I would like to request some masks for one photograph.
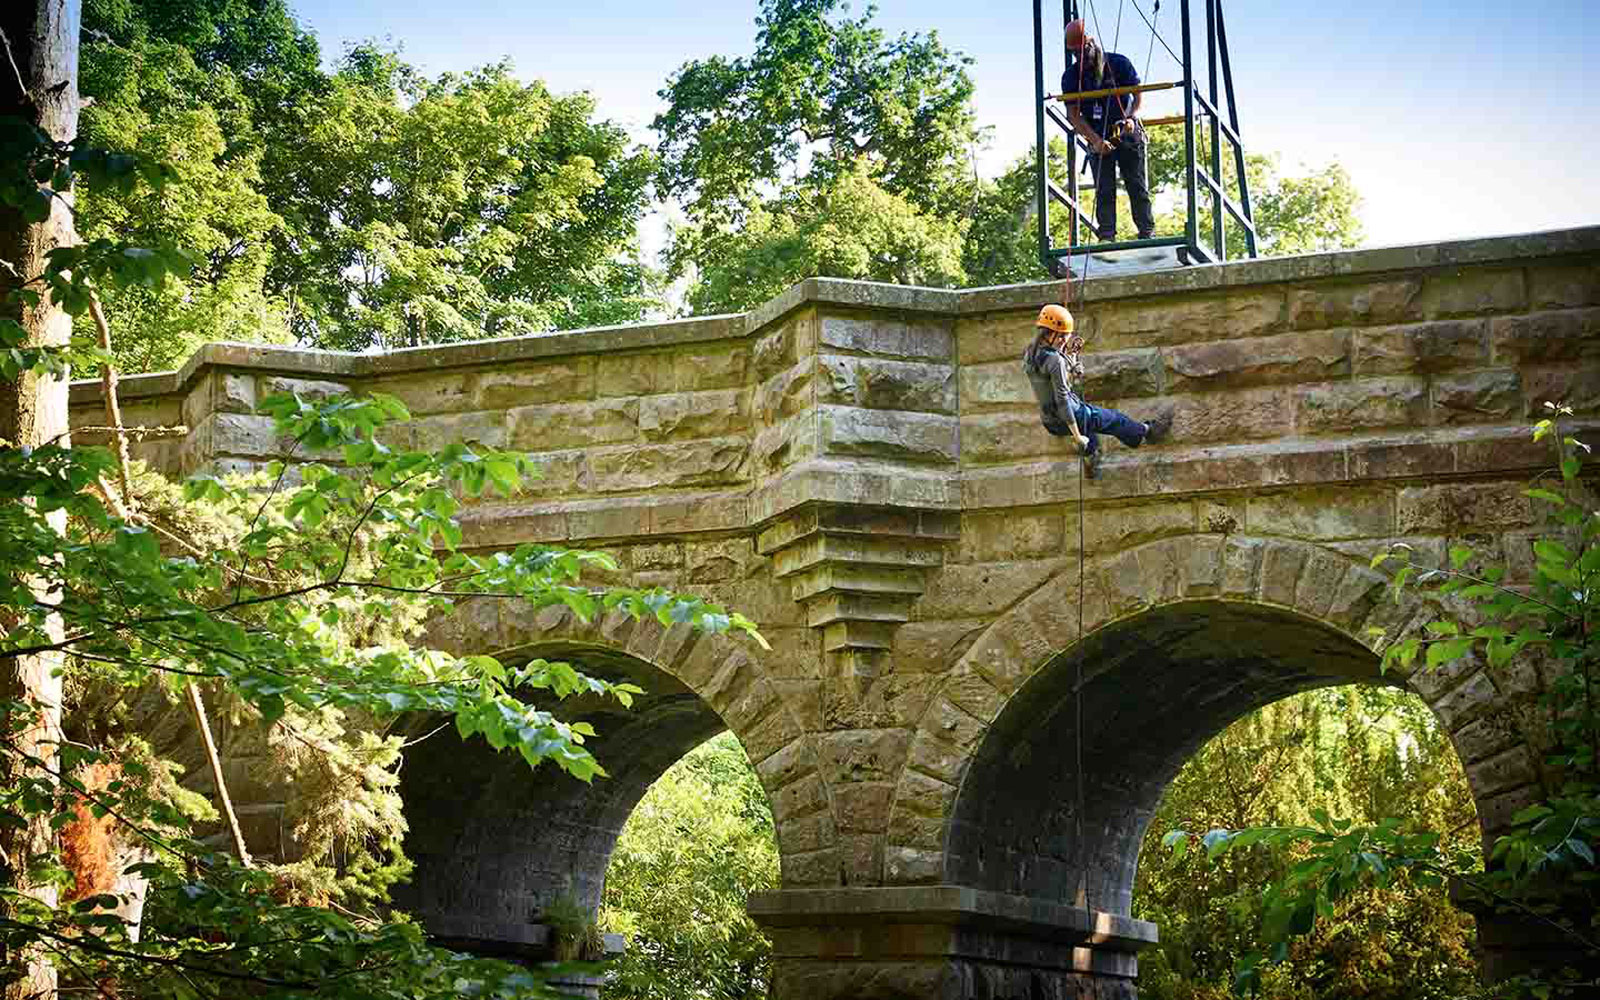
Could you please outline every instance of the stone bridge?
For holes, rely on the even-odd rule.
[[[417,874],[404,899],[439,936],[489,952],[535,939],[539,906],[562,891],[596,902],[614,838],[645,788],[686,751],[724,728],[736,733],[765,784],[777,823],[783,887],[749,904],[777,946],[776,999],[1133,997],[1137,953],[1158,930],[1130,916],[1140,838],[1166,784],[1193,751],[1247,711],[1295,692],[1341,683],[1410,684],[1453,736],[1489,838],[1542,789],[1529,706],[1547,679],[1533,662],[1495,673],[1472,661],[1408,679],[1379,675],[1379,651],[1429,614],[1419,603],[1392,604],[1368,557],[1400,540],[1434,561],[1456,540],[1486,549],[1526,580],[1540,516],[1520,490],[1548,461],[1526,430],[1543,400],[1567,400],[1592,427],[1600,415],[1600,228],[1489,240],[1255,261],[1088,282],[1079,320],[1089,339],[1090,398],[1139,414],[1175,407],[1175,434],[1158,448],[1110,449],[1101,480],[1086,483],[1063,442],[1042,432],[1018,359],[1040,304],[1061,298],[1059,284],[948,291],[812,279],[750,313],[359,356],[259,346],[208,345],[180,371],[125,381],[128,422],[188,424],[188,438],[140,446],[145,457],[172,471],[254,469],[283,447],[253,405],[272,391],[393,393],[416,417],[397,432],[418,448],[464,439],[540,453],[547,477],[525,496],[475,505],[464,517],[471,546],[560,541],[614,552],[628,579],[713,597],[759,620],[773,649],[613,618],[591,622],[485,602],[467,605],[437,631],[441,644],[511,656],[566,654],[598,672],[635,678],[651,692],[636,711],[603,717],[596,751],[615,777],[591,788],[442,734],[410,750],[402,774]],[[1482,944],[1503,962],[1528,957],[1540,943],[1523,928],[1485,921]],[[278,806],[256,802],[245,810],[261,850],[280,848]],[[73,390],[83,424],[100,423],[93,385]]]

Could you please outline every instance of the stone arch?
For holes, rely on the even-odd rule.
[[[1059,575],[989,626],[949,671],[919,722],[891,810],[885,869],[889,884],[947,882],[1025,895],[1044,886],[1061,902],[1127,916],[1140,836],[1161,791],[1193,749],[1248,710],[1300,690],[1349,681],[1406,685],[1424,698],[1445,726],[1466,766],[1486,838],[1503,828],[1514,811],[1541,794],[1537,755],[1502,707],[1540,683],[1526,674],[1492,677],[1481,663],[1467,657],[1443,672],[1380,676],[1379,653],[1438,609],[1415,596],[1397,604],[1386,597],[1388,578],[1343,553],[1296,540],[1242,535],[1192,534],[1154,541],[1090,560],[1085,566],[1083,630],[1077,630],[1076,565]],[[1030,787],[1065,774],[1026,755],[1071,754],[1071,744],[1050,748],[1029,731],[1048,717],[1051,699],[1070,701],[1074,659],[1084,665],[1086,773],[1096,775],[1088,754],[1123,755],[1122,766],[1102,768],[1104,787],[1087,786],[1084,845],[1011,860],[1024,877],[999,876],[1006,866],[981,857],[970,821],[977,798],[994,791],[1006,771],[1031,774]],[[1154,708],[1111,715],[1110,693],[1119,682],[1183,701],[1190,719]],[[1017,837],[1045,839],[1051,816],[1025,816],[1014,808]],[[1207,642],[1229,646],[1232,667],[1205,675]],[[990,805],[985,822],[1000,822],[1006,808]],[[1293,670],[1273,665],[1290,653],[1298,657]],[[990,850],[1018,852],[1018,847],[996,843]],[[1064,787],[1056,804],[1076,797]],[[1183,663],[1161,651],[1168,642]]]
[[[562,703],[563,717],[591,719],[599,733],[589,744],[610,775],[587,785],[548,765],[531,771],[516,753],[496,752],[481,739],[461,740],[448,728],[408,748],[401,772],[401,792],[410,826],[406,847],[417,868],[410,882],[395,893],[396,903],[417,914],[432,933],[474,951],[511,953],[538,940],[533,918],[554,896],[569,895],[591,909],[598,906],[611,851],[626,820],[650,785],[686,752],[725,729],[732,731],[762,775],[782,838],[787,822],[818,809],[792,789],[818,770],[789,707],[780,699],[751,643],[612,612],[585,622],[563,606],[532,611],[496,601],[468,601],[429,629],[432,642],[455,651],[490,652],[512,663],[538,657],[567,660],[598,676],[632,681],[647,689],[630,710],[609,699],[581,696]]]

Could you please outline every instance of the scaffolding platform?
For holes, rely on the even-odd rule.
[[[1154,246],[1082,253],[1068,252],[1058,260],[1070,267],[1070,276],[1075,279],[1090,277],[1120,277],[1174,268],[1188,264],[1189,260],[1183,246]]]

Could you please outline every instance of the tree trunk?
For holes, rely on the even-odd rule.
[[[9,0],[0,7],[0,116],[27,120],[58,141],[69,141],[76,136],[79,107],[77,72],[80,19],[80,0]],[[50,249],[75,242],[73,222],[67,205],[56,203],[43,223],[27,224],[16,209],[0,205],[0,315],[22,322],[32,344],[64,344],[71,336],[71,318],[46,299],[38,307],[23,308],[11,296],[20,284],[42,273]],[[0,660],[0,698],[29,702],[40,707],[18,738],[20,754],[40,758],[54,771],[61,724],[60,656],[48,655]],[[0,382],[0,438],[7,447],[36,447],[54,441],[64,442],[68,426],[66,381],[28,375],[12,383]],[[0,879],[54,904],[55,889],[31,883],[27,875],[32,861],[51,851],[55,843],[46,816],[21,829],[0,830]],[[6,954],[7,971],[22,978],[7,982],[1,994],[6,1000],[53,997],[56,991],[55,969],[43,953]],[[30,767],[13,753],[6,758],[7,782],[21,777],[17,769]],[[47,603],[57,596],[43,591],[38,597]],[[58,620],[52,630],[61,633]]]

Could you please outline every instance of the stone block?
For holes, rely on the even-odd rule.
[[[1026,619],[1012,618],[1005,625],[988,629],[978,637],[963,658],[963,662],[978,672],[996,688],[1008,697],[1056,652],[1051,643],[1042,638]]]
[[[966,512],[961,515],[960,540],[955,556],[957,562],[999,562],[1061,555],[1076,550],[1076,537],[1066,538],[1064,513],[1059,510],[1008,512]]]
[[[256,381],[254,375],[223,372],[214,377],[216,389],[214,410],[236,413],[254,413],[257,402]]]
[[[1040,305],[1034,305],[1027,309],[962,316],[955,326],[959,362],[964,367],[990,362],[1008,361],[1019,367],[1022,353],[1036,334],[1035,325]],[[1088,337],[1094,326],[1093,315],[1077,316],[1078,332]]]
[[[963,410],[993,406],[1037,406],[1030,381],[1015,358],[1010,358],[1005,361],[985,364],[964,365],[960,371],[960,402]]]
[[[799,413],[814,406],[816,402],[816,393],[813,386],[814,361],[808,360],[801,364],[784,370],[770,377],[757,389],[752,410],[764,422],[770,424]]]
[[[954,358],[954,325],[950,320],[937,318],[901,318],[885,316],[834,314],[823,314],[819,322],[819,341],[822,346],[881,357],[947,362]]]
[[[954,621],[907,622],[895,629],[891,649],[896,673],[937,674],[942,673],[952,667],[987,623],[976,618]]]
[[[1456,729],[1490,711],[1498,697],[1492,681],[1484,671],[1478,670],[1470,675],[1465,681],[1430,701],[1430,706],[1448,729]]]
[[[1159,394],[1165,389],[1161,353],[1153,348],[1109,351],[1092,351],[1084,357],[1085,373],[1083,380],[1083,392],[1089,400],[1147,397]]]
[[[1005,701],[1005,696],[992,683],[975,671],[966,668],[964,659],[963,665],[952,672],[942,689],[943,699],[980,724],[980,728],[986,727],[997,716]],[[956,731],[940,734],[954,743],[960,734]],[[937,720],[941,725],[952,721],[939,715]]]
[[[912,733],[904,729],[870,729],[866,730],[842,730],[820,734],[815,737],[823,775],[830,786],[864,782],[888,782],[897,778],[905,763]]]
[[[958,790],[956,786],[916,771],[907,771],[902,776],[896,803],[896,807],[918,815],[933,817],[945,817],[955,800]]]
[[[479,442],[490,448],[506,448],[510,440],[505,413],[479,412],[444,413],[420,417],[408,423],[410,448],[425,451],[434,451],[451,444]],[[528,452],[553,450],[564,446],[559,439],[541,447],[539,441],[530,437],[521,450]]]
[[[1430,414],[1427,382],[1419,378],[1392,377],[1323,385],[1309,388],[1298,397],[1298,426],[1302,433],[1320,433],[1392,427],[1420,427],[1429,424]]]
[[[1040,424],[1038,413],[1036,409],[1027,411],[1011,411],[965,416],[959,421],[962,465],[981,465],[1049,455],[1065,458],[1074,448],[1066,438],[1057,439],[1048,434]]]
[[[1600,308],[1576,309],[1497,317],[1491,321],[1490,332],[1493,359],[1500,364],[1540,364],[1600,356]]]
[[[264,399],[280,394],[293,394],[306,401],[320,401],[341,396],[350,395],[352,390],[346,383],[275,375],[260,376],[258,381],[259,399]]]
[[[1105,553],[1143,544],[1160,538],[1190,534],[1196,530],[1196,517],[1194,503],[1188,501],[1147,503],[1107,508],[1096,507],[1085,512],[1084,534],[1086,551],[1092,554]],[[1070,537],[1070,549],[1076,549],[1076,537]],[[1075,533],[1076,523],[1068,526]]]
[[[1482,798],[1538,781],[1538,773],[1526,746],[1516,746],[1466,767],[1469,783],[1477,797]]]
[[[892,885],[905,885],[935,883],[942,880],[944,860],[943,852],[935,849],[919,849],[912,847],[891,847],[885,851],[885,881]]]
[[[1417,303],[1421,290],[1421,278],[1404,278],[1394,280],[1323,286],[1292,290],[1288,296],[1289,324],[1296,329],[1313,329],[1344,326],[1359,326],[1402,322],[1421,318],[1421,311]]]
[[[1262,558],[1260,595],[1263,600],[1286,606],[1294,606],[1296,586],[1304,567],[1308,553],[1306,547],[1296,544],[1275,540],[1268,542]]]
[[[1566,308],[1600,304],[1600,265],[1591,263],[1564,265],[1536,265],[1528,269],[1530,306],[1535,309]]]
[[[1436,377],[1432,383],[1433,403],[1444,423],[1476,422],[1517,417],[1524,412],[1518,373],[1514,370],[1497,370],[1450,376]]]
[[[1405,326],[1359,330],[1354,333],[1354,372],[1359,376],[1432,372],[1486,364],[1489,356],[1488,321],[1483,319],[1468,320],[1444,320]]]
[[[1347,571],[1351,565],[1350,561],[1334,553],[1319,549],[1310,549],[1301,576],[1295,587],[1294,605],[1309,615],[1320,619],[1326,617]]]
[[[1327,620],[1344,628],[1351,633],[1358,633],[1370,613],[1385,596],[1388,582],[1381,574],[1364,565],[1350,563],[1332,594],[1332,598],[1324,613]]]
[[[793,820],[779,826],[777,835],[780,851],[784,854],[803,853],[822,849],[834,843],[837,833],[831,814],[822,813]]]
[[[1451,273],[1438,273],[1427,275],[1419,304],[1430,317],[1480,315],[1488,313],[1520,311],[1527,301],[1524,273],[1521,268],[1509,269],[1464,269]]]
[[[414,416],[470,411],[477,408],[475,398],[476,375],[462,371],[446,372],[430,371],[412,375],[386,376],[366,383],[364,389],[369,393],[382,393],[399,399]]]
[[[781,325],[758,336],[751,347],[751,365],[759,379],[768,379],[779,371],[792,367],[798,360],[796,327],[802,318],[797,314]],[[806,309],[805,315],[814,322],[814,314]]]
[[[1181,457],[1146,461],[1140,465],[1141,493],[1152,494],[1246,489],[1256,487],[1337,482],[1346,479],[1347,471],[1344,448],[1292,439],[1281,443],[1211,449]]]
[[[1513,727],[1497,716],[1491,716],[1469,724],[1451,734],[1451,740],[1463,765],[1471,765],[1509,750],[1518,740],[1518,735]]]
[[[1261,290],[1238,290],[1226,295],[1205,295],[1149,304],[1115,303],[1097,308],[1096,344],[1108,347],[1154,346],[1258,336],[1281,329],[1284,323],[1285,297],[1282,291],[1272,288]]]
[[[634,397],[670,390],[673,386],[673,360],[670,354],[659,352],[646,353],[608,354],[596,358],[596,394],[600,397]]]
[[[673,381],[671,387],[680,392],[715,389],[738,388],[747,384],[749,371],[749,350],[742,347],[697,350],[678,353],[673,358]]]
[[[1231,536],[1224,542],[1222,553],[1220,593],[1226,596],[1254,597],[1258,591],[1261,559],[1266,545],[1261,539]]]
[[[950,414],[957,412],[957,393],[955,369],[948,365],[896,361],[840,355],[823,355],[818,358],[818,398],[819,402],[875,409]]]
[[[657,442],[734,435],[742,433],[749,428],[749,392],[735,389],[670,394],[645,397],[638,401],[638,426],[647,440]]]
[[[1224,537],[1217,535],[1199,535],[1185,541],[1184,548],[1184,595],[1197,596],[1216,594],[1220,591],[1222,549],[1225,543]]]
[[[775,820],[780,824],[805,816],[827,810],[827,798],[824,785],[819,775],[810,773],[772,793],[770,799]]]
[[[1044,583],[1066,566],[1065,558],[985,564],[950,564],[928,574],[926,589],[914,609],[914,618],[918,621],[975,618],[998,614]]]
[[[1459,534],[1463,529],[1477,528],[1495,531],[1525,526],[1532,522],[1532,510],[1529,498],[1523,495],[1524,484],[1518,483],[1489,483],[1485,484],[1444,484],[1406,488],[1399,493],[1396,528],[1400,534]]]
[[[1166,403],[1172,407],[1174,439],[1184,441],[1200,438],[1209,444],[1286,436],[1292,432],[1294,417],[1294,390],[1270,388],[1241,390],[1229,393],[1212,392],[1172,396]],[[1102,437],[1113,448],[1120,447],[1113,439]],[[1132,413],[1135,419],[1148,418],[1151,414]]]
[[[591,399],[595,394],[596,359],[588,357],[511,369],[486,371],[477,375],[472,409],[495,410],[548,403]]]
[[[537,476],[525,481],[519,495],[532,497],[569,496],[590,492],[590,481],[586,451],[572,450],[531,455],[538,468]]]
[[[886,782],[847,782],[831,786],[835,822],[842,833],[867,833],[882,832],[888,825],[890,805],[896,785]]]
[[[667,445],[609,449],[591,453],[590,464],[595,490],[599,492],[622,492],[643,491],[661,487],[711,486],[738,483],[744,479],[749,446],[742,439],[721,438]]]
[[[544,451],[567,448],[586,448],[604,444],[637,440],[638,434],[639,404],[636,400],[604,399],[589,403],[551,404],[512,408],[505,413],[509,426],[509,448],[522,451]]]
[[[1558,402],[1570,406],[1576,415],[1588,415],[1600,413],[1600,369],[1593,366],[1578,367],[1567,365],[1556,368],[1525,369],[1523,373],[1524,395],[1529,416],[1544,416],[1544,402]]]
[[[822,446],[826,453],[932,464],[954,464],[959,458],[959,425],[956,418],[930,414],[916,414],[894,411],[878,411],[836,406],[820,407]]]
[[[1186,344],[1164,349],[1170,388],[1179,391],[1323,381],[1348,375],[1351,370],[1351,334],[1343,329],[1323,332],[1286,334],[1268,337]]]
[[[1342,488],[1299,490],[1254,497],[1247,501],[1247,523],[1252,534],[1268,534],[1320,541],[1356,538],[1381,538],[1393,535],[1395,522],[1393,493],[1385,490],[1364,490]]]
[[[1346,446],[1349,478],[1355,480],[1375,480],[1448,474],[1456,471],[1456,447],[1450,442],[1431,441],[1426,435],[1416,434],[1398,438],[1356,440]]]

